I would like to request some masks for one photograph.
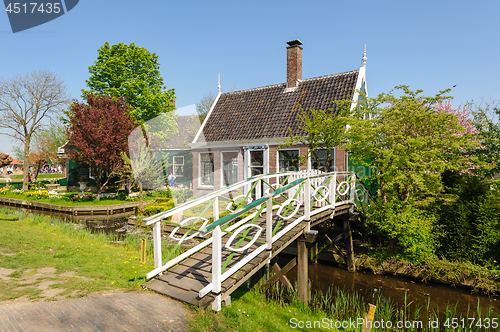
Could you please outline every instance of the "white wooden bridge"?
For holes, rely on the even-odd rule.
[[[302,171],[259,175],[218,190],[158,214],[145,219],[146,225],[153,225],[154,249],[154,260],[155,268],[147,274],[148,281],[142,286],[152,290],[201,307],[205,307],[211,304],[214,310],[220,310],[222,300],[230,304],[230,294],[291,243],[300,237],[314,236],[315,232],[310,230],[312,226],[330,219],[335,215],[352,212],[355,203],[366,199],[367,193],[356,186],[355,174],[351,172],[339,172],[323,173],[319,171]],[[185,241],[202,238],[199,243],[179,256],[173,257],[162,254],[162,243],[167,242],[176,249]],[[174,228],[168,237],[162,237],[162,222],[173,224]],[[301,276],[299,268],[299,289],[301,283],[307,282],[307,276]],[[174,221],[183,218],[176,223],[171,221],[175,215]],[[301,257],[299,252],[299,266]]]

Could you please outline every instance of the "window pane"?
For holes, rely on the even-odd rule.
[[[311,156],[311,163],[312,169],[318,169],[324,172],[328,171],[327,170],[326,167],[327,156],[326,149],[322,149],[317,151],[318,158],[319,160],[316,159],[312,153]],[[331,150],[330,151],[330,161],[329,170],[330,172],[335,170],[334,149],[333,149]]]
[[[291,171],[298,171],[299,169],[299,163],[298,159],[299,155],[299,150],[280,150],[279,153],[279,170],[280,172]]]
[[[203,185],[214,185],[214,166],[213,153],[200,153],[200,162],[201,184]]]
[[[223,164],[223,181],[224,185],[230,185],[236,183],[238,180],[238,152],[222,152]]]
[[[252,151],[250,152],[251,166],[263,166],[263,151]]]

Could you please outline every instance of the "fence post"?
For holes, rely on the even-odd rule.
[[[145,238],[141,239],[141,260],[140,260],[143,265],[146,261],[146,260],[147,242]]]
[[[155,269],[161,267],[162,265],[162,259],[161,238],[161,221],[157,221],[153,226],[153,232],[154,254],[154,261]]]
[[[262,197],[261,185],[262,185],[261,179],[258,179],[256,182],[255,191],[256,189],[255,194],[255,198],[256,200]]]
[[[215,299],[212,305],[212,310],[217,311],[221,311],[221,267],[222,233],[219,225],[213,231],[212,256],[212,279],[213,289],[212,293],[215,295]]]
[[[220,197],[216,196],[213,203],[213,221],[215,221],[219,219],[219,198]]]
[[[355,196],[355,190],[356,176],[354,172],[353,173],[351,180],[350,196],[350,203],[353,204],[354,204]]]
[[[270,196],[267,201],[266,206],[266,248],[268,251],[272,250],[272,200],[272,196]]]
[[[307,221],[307,225],[305,229],[305,233],[310,231],[310,218],[311,202],[310,183],[310,179],[308,176],[305,182],[304,194],[304,198],[305,220]]]
[[[336,183],[337,175],[336,173],[331,176],[331,177],[329,189],[330,191],[330,200],[332,208],[333,209],[335,209],[336,191],[337,188]]]

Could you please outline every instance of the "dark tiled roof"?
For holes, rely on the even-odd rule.
[[[337,107],[331,101],[345,99],[353,95],[358,74],[358,70],[349,72],[303,80],[294,91],[286,92],[286,84],[281,84],[246,90],[235,92],[225,93],[221,95],[197,142],[209,142],[247,140],[288,137],[288,129],[291,128],[294,134],[305,135],[299,126],[297,116],[300,112],[300,105],[304,110],[317,109],[324,110]]]

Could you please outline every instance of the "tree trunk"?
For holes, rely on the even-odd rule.
[[[328,147],[326,150],[326,161],[325,166],[326,170],[325,171],[326,173],[330,172],[330,166],[331,168],[330,161],[331,155],[330,150]]]
[[[23,190],[27,191],[28,190],[29,190],[28,178],[29,172],[29,157],[30,137],[26,134],[24,151],[23,172]]]
[[[142,214],[144,212],[143,199],[143,187],[142,182],[139,182],[139,209]]]

